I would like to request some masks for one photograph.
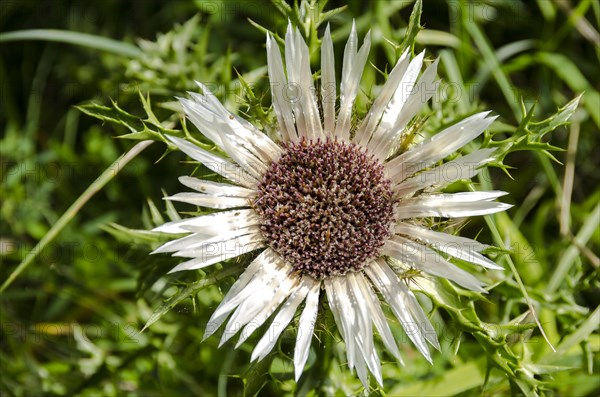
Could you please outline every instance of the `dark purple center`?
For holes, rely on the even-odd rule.
[[[385,178],[383,165],[368,155],[356,145],[328,139],[285,144],[284,153],[278,161],[272,163],[259,184],[255,208],[262,219],[261,230],[269,245],[297,270],[320,280],[332,276],[343,275],[350,271],[360,271],[368,261],[376,256],[390,234],[390,226],[393,216],[392,191],[390,181]]]

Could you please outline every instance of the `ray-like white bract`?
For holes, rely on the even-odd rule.
[[[411,59],[408,51],[401,55],[364,119],[352,128],[352,110],[371,45],[368,33],[361,46],[354,25],[344,50],[341,83],[336,82],[333,45],[328,26],[322,39],[320,83],[316,92],[309,60],[309,50],[298,29],[288,26],[283,55],[272,35],[267,35],[266,45],[274,114],[278,124],[275,140],[230,112],[200,83],[201,94],[191,92],[190,99],[179,98],[186,115],[205,136],[221,148],[227,157],[216,155],[183,139],[171,136],[166,137],[182,151],[223,178],[223,183],[183,176],[180,183],[194,191],[176,194],[166,199],[219,210],[213,213],[169,222],[155,229],[160,232],[187,235],[168,242],[153,252],[188,258],[171,271],[199,269],[254,251],[258,253],[224,297],[208,322],[205,339],[223,326],[222,344],[238,334],[237,347],[266,323],[271,327],[260,337],[252,353],[251,361],[262,360],[270,353],[288,324],[297,321],[298,329],[294,353],[295,379],[301,376],[309,354],[318,310],[328,304],[346,348],[348,365],[367,388],[369,372],[380,385],[383,381],[375,333],[390,355],[402,362],[398,345],[388,323],[380,297],[389,308],[419,351],[431,362],[430,345],[439,350],[435,329],[392,262],[420,271],[422,275],[446,278],[464,288],[485,293],[484,283],[452,262],[454,258],[490,269],[501,269],[481,253],[488,247],[476,241],[428,229],[421,220],[430,217],[451,218],[490,214],[505,210],[511,206],[495,201],[504,191],[442,193],[438,190],[453,182],[474,177],[482,167],[494,159],[493,149],[480,149],[446,162],[442,161],[479,136],[496,119],[487,112],[474,114],[398,154],[398,147],[411,121],[436,90],[437,59],[423,71],[424,52]]]

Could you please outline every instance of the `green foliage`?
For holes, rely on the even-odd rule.
[[[120,138],[136,140],[154,140],[169,143],[163,135],[164,134],[179,136],[183,135],[181,131],[166,128],[156,117],[152,110],[149,97],[144,97],[140,92],[140,100],[147,117],[144,119],[133,115],[120,108],[116,102],[112,101],[112,107],[105,106],[92,103],[79,106],[77,108],[84,113],[88,115],[99,119],[105,122],[113,123],[117,125],[123,126],[130,130],[131,133],[120,135]]]
[[[597,159],[600,97],[598,83],[600,6],[592,0],[576,2],[406,2],[317,1],[273,2],[141,2],[134,11],[124,3],[100,2],[91,7],[62,0],[50,4],[62,12],[46,16],[34,2],[8,2],[0,20],[0,68],[2,136],[0,142],[2,165],[0,240],[2,267],[0,378],[1,394],[19,396],[42,395],[354,395],[597,395],[600,390],[598,368],[600,364],[599,305],[600,195]],[[475,273],[491,286],[487,295],[470,293],[442,280],[429,280],[418,274],[406,274],[406,280],[430,313],[443,345],[430,366],[407,342],[402,344],[404,368],[383,351],[385,387],[365,391],[346,367],[343,345],[326,309],[320,313],[306,372],[297,384],[293,379],[291,361],[296,332],[294,320],[271,355],[259,364],[248,363],[255,336],[236,350],[231,343],[217,349],[219,336],[202,341],[205,322],[251,257],[242,257],[194,273],[167,275],[177,259],[149,253],[168,238],[149,229],[181,216],[170,201],[156,205],[169,192],[180,190],[176,177],[193,173],[214,179],[212,172],[172,151],[163,135],[184,136],[212,152],[218,149],[183,121],[175,97],[198,89],[194,81],[206,82],[226,107],[272,135],[276,126],[271,110],[264,46],[264,32],[271,31],[280,45],[288,19],[299,27],[309,46],[314,70],[318,70],[319,41],[326,24],[331,25],[337,68],[353,19],[362,38],[370,28],[373,46],[355,111],[363,115],[403,49],[426,50],[429,59],[440,55],[439,75],[443,80],[437,100],[419,116],[426,134],[485,108],[500,116],[476,146],[498,148],[497,168],[483,171],[476,183],[462,182],[462,187],[505,190],[515,207],[509,212],[457,224],[431,225],[496,245],[486,252],[507,270]],[[123,168],[115,160],[130,149],[132,141],[158,141]],[[390,322],[400,341],[408,340],[397,323]]]
[[[499,148],[498,153],[498,157],[494,165],[501,167],[506,168],[503,163],[504,158],[511,153],[519,151],[536,151],[544,154],[553,160],[559,162],[550,152],[564,150],[559,147],[551,145],[545,138],[546,135],[560,127],[568,124],[569,120],[576,110],[581,98],[581,95],[571,101],[563,107],[556,113],[544,120],[540,121],[536,121],[533,119],[535,104],[528,111],[523,107],[524,116],[516,130],[512,131],[511,135],[507,138],[497,141],[493,140],[493,136],[501,131],[490,130],[485,132],[483,147]]]

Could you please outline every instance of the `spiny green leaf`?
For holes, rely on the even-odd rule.
[[[343,12],[347,9],[348,5],[344,5],[344,6],[329,10],[323,13],[321,13],[317,26],[319,26],[326,22],[330,20],[334,17]],[[326,3],[320,1],[319,4],[322,3]]]
[[[100,228],[109,233],[118,240],[124,242],[150,245],[152,246],[164,241],[164,234],[147,230],[131,229],[121,225],[112,222],[105,225],[101,225]]]
[[[156,226],[164,224],[164,219],[156,206],[153,201],[148,198],[147,201],[151,216],[152,223]]]
[[[165,200],[166,212],[168,216],[170,221],[180,220],[181,218],[179,214],[175,208],[172,201],[168,200]],[[160,190],[162,191],[163,197],[167,197],[168,195],[164,189]]]
[[[112,100],[112,107],[105,106],[92,103],[79,106],[76,108],[88,115],[104,121],[123,126],[129,129],[130,133],[120,135],[117,137],[122,139],[143,140],[153,140],[168,143],[162,134],[179,136],[183,135],[181,131],[167,128],[158,120],[153,111],[151,105],[150,96],[145,96],[139,91],[140,102],[146,114],[145,118],[140,117],[129,113],[120,108],[116,102]],[[170,144],[171,149],[175,149],[174,145]]]
[[[171,297],[158,308],[147,321],[141,332],[142,332],[149,327],[178,304],[194,295],[199,291],[209,286],[214,284],[221,279],[235,274],[240,271],[242,267],[242,263],[234,264],[232,263],[222,270],[217,272],[214,274],[205,278],[190,284],[184,288],[181,288]]]
[[[526,129],[530,136],[530,142],[533,143],[537,142],[548,133],[561,126],[566,125],[578,106],[583,95],[582,93],[563,107],[554,115],[540,122],[532,122],[526,125]]]
[[[299,27],[304,25],[303,24],[299,16],[299,11],[296,3],[294,9],[283,0],[270,0],[280,13],[290,20],[294,25]]]
[[[258,363],[253,364],[243,376],[244,392],[244,397],[251,397],[256,396],[265,385],[269,378],[269,372],[272,362],[276,355],[270,354]]]
[[[507,172],[507,167],[503,163],[505,157],[511,152],[524,151],[537,151],[545,155],[556,162],[559,162],[549,151],[562,151],[563,149],[543,141],[546,135],[559,127],[566,125],[578,106],[582,96],[581,94],[561,108],[553,115],[542,121],[535,121],[533,117],[535,105],[527,111],[523,105],[524,116],[518,127],[511,132],[509,137],[505,139],[497,141],[493,140],[493,136],[502,131],[495,131],[491,129],[485,132],[483,147],[495,147],[499,148],[496,161],[491,165],[505,169]]]
[[[86,114],[104,121],[124,126],[128,128],[131,132],[136,132],[144,129],[145,127],[140,118],[129,113],[123,110],[113,100],[113,107],[107,107],[93,103],[77,106],[76,108]]]
[[[403,53],[406,49],[410,48],[411,52],[414,52],[415,39],[418,33],[422,28],[420,21],[422,13],[422,0],[418,0],[416,1],[409,19],[409,26],[408,24],[406,35],[400,47],[400,53]]]

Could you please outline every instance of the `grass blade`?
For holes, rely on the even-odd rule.
[[[4,282],[0,288],[0,294],[14,282],[14,281],[33,261],[42,251],[62,230],[75,216],[84,205],[101,189],[121,171],[127,163],[128,163],[152,143],[152,141],[141,141],[128,152],[121,156],[102,173],[66,211],[51,228],[38,243],[26,256],[22,262],[15,268]]]
[[[140,55],[141,51],[137,46],[123,42],[104,37],[97,36],[85,33],[64,30],[48,29],[32,29],[30,30],[24,30],[2,33],[0,33],[0,42],[21,41],[29,40],[50,41],[72,44],[112,53],[129,57],[136,57]]]

